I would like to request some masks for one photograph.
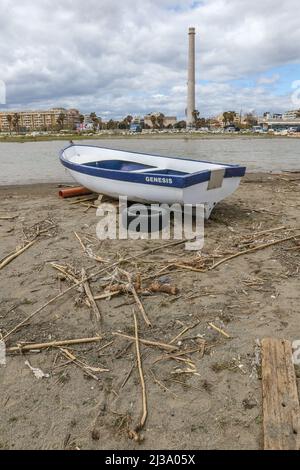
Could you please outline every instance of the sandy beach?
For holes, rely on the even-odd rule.
[[[257,173],[247,175],[236,193],[218,205],[205,227],[206,246],[201,254],[185,252],[183,245],[170,246],[164,241],[98,241],[95,230],[98,219],[89,202],[76,204],[58,198],[58,184],[0,187],[0,260],[34,240],[30,247],[0,270],[0,331],[5,339],[7,349],[26,343],[44,343],[98,337],[97,342],[53,347],[32,352],[18,351],[8,352],[6,367],[0,367],[1,396],[0,449],[262,449],[262,402],[259,340],[269,336],[295,340],[300,339],[300,294],[299,290],[300,234],[300,173],[286,173],[275,175]],[[117,267],[129,272],[152,327],[147,326],[130,288],[108,298],[96,301],[101,317],[99,321],[82,285],[73,288],[27,320],[30,315],[81,279],[83,267],[87,275],[102,271],[88,282],[93,296],[102,296],[124,281]],[[138,317],[138,337],[164,345],[139,344],[146,387],[148,418],[137,442],[130,438],[142,415],[142,394],[134,340],[119,335],[135,336],[133,309]],[[174,287],[174,294],[150,291],[154,281]],[[46,375],[39,380],[31,368],[38,368]],[[216,263],[238,253],[242,254],[215,267]]]

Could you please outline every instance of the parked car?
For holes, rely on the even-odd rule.
[[[232,124],[225,126],[224,129],[225,132],[240,132],[241,129],[237,126],[233,124]]]
[[[253,126],[252,129],[253,132],[256,133],[263,133],[264,131],[264,129],[260,126]]]

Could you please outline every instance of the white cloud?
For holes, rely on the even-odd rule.
[[[7,84],[7,104],[11,107],[75,106],[87,111],[107,112],[114,116],[121,116],[129,112],[142,113],[158,110],[166,113],[183,115],[186,101],[187,26],[195,26],[197,30],[197,78],[211,83],[199,86],[198,107],[202,113],[211,114],[218,110],[241,106],[261,109],[288,106],[289,97],[276,97],[264,88],[278,80],[276,75],[269,77],[267,72],[274,67],[300,62],[299,41],[298,0],[271,0],[246,2],[238,0],[173,1],[169,0],[129,0],[122,2],[115,0],[41,0],[37,2],[33,0],[0,0],[0,78]],[[261,75],[254,90],[230,85],[229,81],[253,77]]]
[[[261,76],[257,81],[258,84],[263,85],[270,85],[275,83],[279,81],[280,77],[280,75],[278,74],[274,74],[270,76]]]

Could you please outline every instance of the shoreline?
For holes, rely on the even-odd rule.
[[[243,134],[239,133],[228,133],[217,134],[205,133],[201,134],[179,133],[174,134],[172,133],[135,134],[129,134],[121,135],[117,133],[115,134],[102,134],[90,136],[86,135],[71,134],[67,134],[59,136],[37,136],[33,137],[29,136],[14,136],[0,137],[0,143],[24,143],[31,142],[64,141],[72,140],[75,141],[88,140],[92,141],[95,140],[113,140],[117,139],[122,140],[137,140],[168,139],[205,140],[224,139],[229,140],[240,139],[244,140],[251,139],[260,139],[262,140],[267,139],[288,138],[286,139],[295,138],[300,138],[300,135],[287,135],[259,134],[247,133]]]

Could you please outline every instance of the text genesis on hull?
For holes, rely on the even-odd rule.
[[[204,204],[207,219],[216,204],[231,194],[238,188],[241,179],[245,174],[247,168],[236,165],[230,165],[172,157],[166,157],[155,155],[77,144],[69,146],[60,152],[61,163],[68,169],[74,179],[83,186],[94,192],[117,198],[124,195],[131,201],[148,203],[185,204]]]

